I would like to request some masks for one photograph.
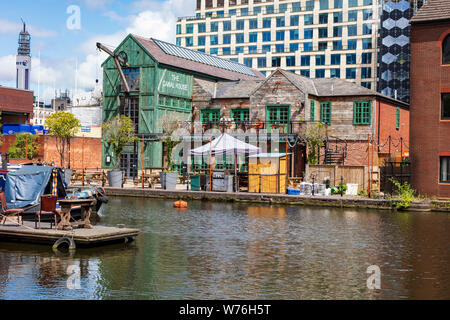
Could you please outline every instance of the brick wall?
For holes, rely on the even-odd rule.
[[[81,169],[84,165],[84,168],[91,168],[89,169],[101,168],[101,139],[95,138],[84,138],[76,137],[71,139],[70,165],[72,169]],[[56,140],[54,137],[46,136],[39,136],[40,149],[38,154],[35,158],[35,160],[40,159],[45,162],[49,163],[54,162],[58,167],[60,164],[60,157],[56,145]],[[6,135],[1,138],[3,143],[0,147],[0,152],[4,155],[14,143],[15,139],[15,135]],[[65,166],[67,167],[69,163],[69,153],[67,150],[66,155],[66,162]],[[11,163],[19,163],[12,158]]]
[[[411,156],[413,177],[412,184],[420,193],[434,196],[450,198],[450,184],[439,184],[439,152],[450,152],[450,122],[440,120],[441,104],[441,91],[446,88],[450,88],[450,66],[442,66],[440,41],[442,41],[445,35],[450,33],[450,22],[440,24],[413,24],[411,30],[411,113],[410,117],[411,125]]]
[[[381,120],[379,128],[378,125],[378,120],[376,126],[377,138],[376,144],[379,145],[381,153],[397,153],[409,151],[410,147],[410,113],[409,109],[400,107],[400,127],[397,131],[396,125],[397,115],[397,107],[391,103],[383,101],[378,101],[376,107],[377,116],[380,112],[381,116],[376,118]]]

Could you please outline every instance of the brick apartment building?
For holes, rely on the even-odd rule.
[[[412,180],[413,187],[423,194],[445,198],[450,198],[450,62],[450,4],[448,0],[429,0],[418,12],[411,21],[412,25],[411,30],[411,158],[413,175]]]
[[[3,87],[0,86],[0,101],[1,123],[15,123],[26,124],[30,122],[33,116],[33,109],[34,97],[32,91]]]

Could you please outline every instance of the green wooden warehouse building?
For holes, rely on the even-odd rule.
[[[143,159],[144,167],[163,167],[163,144],[159,141],[162,131],[159,120],[166,112],[175,113],[179,119],[189,119],[192,111],[192,96],[194,79],[202,79],[212,81],[228,81],[265,79],[261,73],[238,63],[181,47],[159,40],[129,34],[113,52],[127,63],[126,67],[121,67],[130,90],[127,94],[121,80],[119,72],[113,58],[109,57],[102,65],[103,69],[103,123],[120,114],[129,116],[134,122],[139,142],[127,146],[122,155],[120,166],[131,177],[135,176],[141,168]],[[106,169],[115,168],[114,157],[111,150],[107,144],[102,142],[102,166]],[[142,146],[142,137],[144,137],[144,146]]]

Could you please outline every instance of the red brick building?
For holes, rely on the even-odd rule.
[[[34,96],[32,91],[3,87],[0,86],[0,101],[1,123],[15,123],[26,124],[30,122],[33,116],[33,110]]]
[[[411,115],[410,119],[411,125],[411,159],[413,176],[412,181],[413,187],[423,194],[445,198],[450,198],[450,4],[448,0],[429,0],[417,13],[411,21]]]

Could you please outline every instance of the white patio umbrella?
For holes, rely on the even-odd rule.
[[[190,151],[190,155],[207,155],[205,154],[214,155],[218,155],[231,154],[235,156],[235,178],[237,175],[237,156],[247,154],[257,154],[261,152],[261,148],[255,146],[244,142],[238,139],[237,139],[226,133],[224,133],[217,138],[209,143],[197,148]]]

